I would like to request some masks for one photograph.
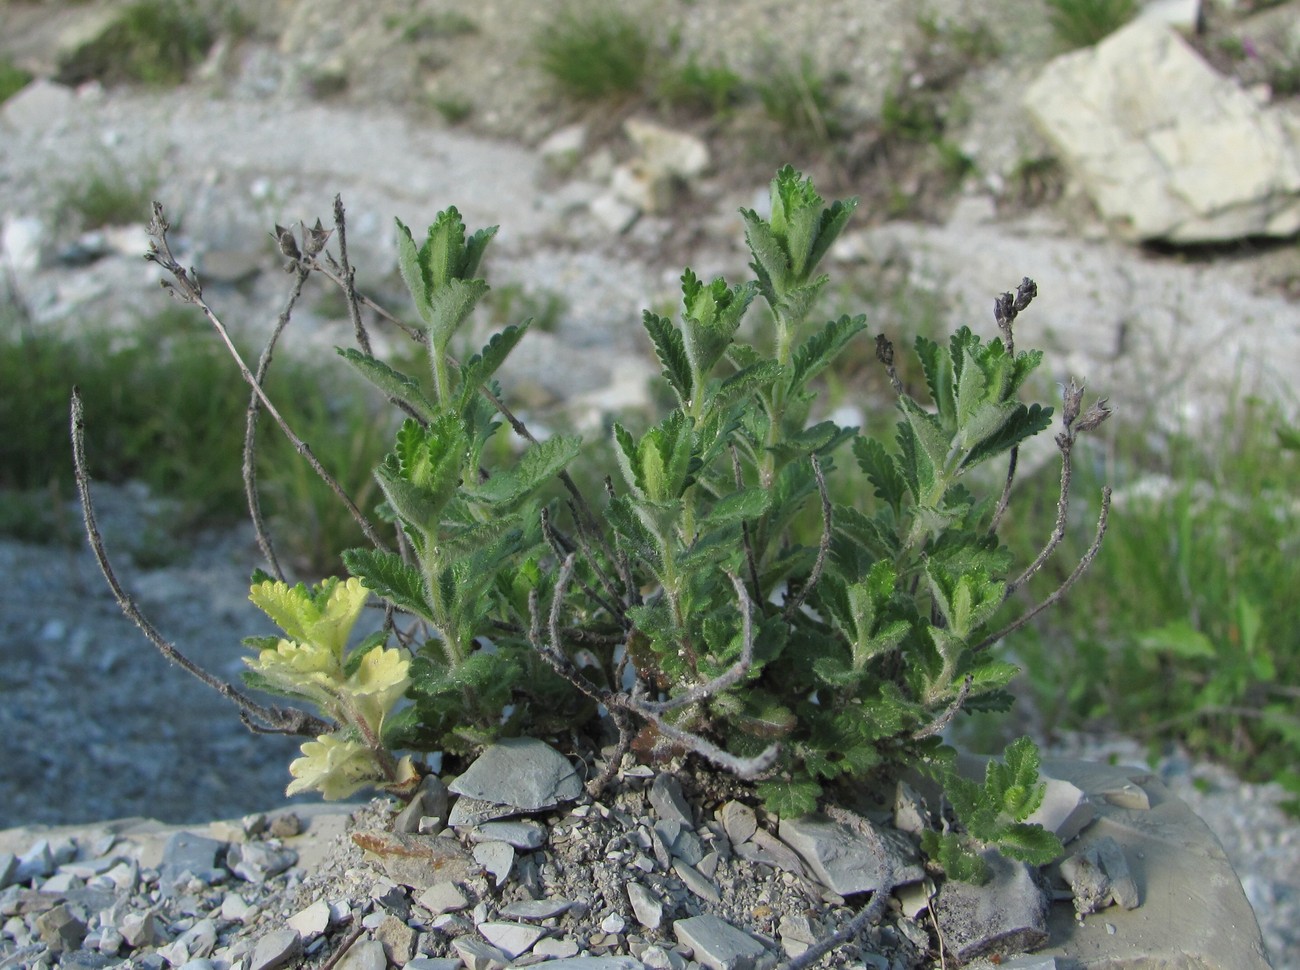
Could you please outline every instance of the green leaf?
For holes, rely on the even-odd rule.
[[[532,322],[530,318],[519,325],[507,326],[501,331],[492,335],[488,342],[479,353],[472,356],[462,367],[462,392],[467,395],[477,393],[478,389],[491,378],[522,339]]]
[[[860,436],[853,442],[853,450],[859,465],[874,488],[874,494],[892,508],[896,516],[901,514],[901,506],[907,491],[907,485],[893,458],[878,439]]]
[[[710,372],[729,347],[744,315],[757,292],[757,284],[752,281],[729,289],[723,277],[717,277],[708,284],[704,284],[687,268],[682,277],[685,349],[694,371],[701,379]]]
[[[436,351],[445,352],[453,335],[474,309],[478,302],[488,289],[488,285],[483,280],[468,280],[452,279],[432,294],[430,305],[430,339]]]
[[[432,323],[432,314],[430,304],[431,295],[429,283],[423,269],[419,251],[408,227],[398,219],[396,223],[398,231],[398,258],[400,274],[410,293],[417,310],[427,326]]]
[[[741,213],[746,225],[746,240],[753,257],[750,266],[756,276],[760,291],[769,302],[775,304],[779,302],[788,286],[788,282],[791,272],[789,258],[770,225],[751,210],[742,209]]]
[[[708,512],[701,525],[707,528],[712,528],[736,521],[756,519],[765,513],[771,504],[771,492],[766,488],[745,488],[729,494],[720,499]]]
[[[866,328],[866,318],[864,314],[851,318],[844,314],[838,320],[829,322],[812,334],[795,350],[792,363],[792,371],[789,386],[791,390],[798,390],[830,364],[854,336]]]
[[[513,469],[493,474],[488,480],[477,485],[469,494],[473,499],[490,504],[505,505],[519,501],[559,474],[581,452],[581,437],[567,435],[555,435],[528,448]]]
[[[418,569],[406,563],[396,554],[372,549],[358,548],[344,551],[342,557],[345,566],[352,575],[357,577],[377,595],[389,600],[394,606],[428,619],[432,619],[422,578]]]
[[[807,457],[813,454],[826,455],[833,451],[843,443],[856,435],[856,430],[840,428],[833,421],[824,421],[788,436],[767,449],[784,463]]]
[[[997,846],[1002,853],[1010,857],[1034,866],[1045,866],[1058,858],[1065,852],[1062,843],[1056,835],[1037,824],[1015,823],[1006,828],[998,837]]]
[[[915,350],[920,360],[932,398],[938,410],[938,420],[942,427],[950,434],[955,431],[957,422],[956,408],[953,390],[954,385],[953,360],[948,351],[933,341],[923,336],[917,336],[915,343]]]
[[[805,777],[801,778],[761,781],[756,787],[756,792],[763,801],[766,809],[782,818],[796,818],[810,813],[816,810],[822,787],[815,781]]]
[[[381,360],[352,348],[336,348],[336,352],[346,360],[368,380],[387,395],[409,405],[428,421],[436,414],[436,409],[423,393],[418,382],[409,376],[394,369]]]
[[[742,398],[772,386],[783,376],[785,369],[776,360],[763,360],[744,367],[723,380],[713,397],[714,407],[726,407]]]
[[[670,320],[646,310],[643,314],[643,325],[651,339],[658,357],[663,366],[662,375],[676,393],[680,403],[684,406],[691,400],[694,390],[691,366],[687,354],[682,333],[674,327]]]
[[[975,444],[963,460],[962,467],[969,468],[987,459],[998,455],[1050,426],[1054,409],[1035,404],[1028,407],[1017,403],[994,434]]]
[[[1183,659],[1214,659],[1217,655],[1217,650],[1212,640],[1186,620],[1175,620],[1169,624],[1137,634],[1137,642],[1143,649],[1155,652],[1166,652]]]
[[[902,398],[901,402],[910,432],[910,440],[900,439],[905,460],[909,458],[914,462],[913,474],[919,489],[917,499],[922,505],[933,506],[941,500],[943,490],[947,483],[946,474],[946,464],[952,440],[936,416],[926,411],[909,398]]]

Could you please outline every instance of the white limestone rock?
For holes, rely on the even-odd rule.
[[[1281,111],[1264,107],[1232,81],[1217,74],[1174,29],[1155,20],[1142,18],[1116,32],[1095,47],[1066,54],[1051,62],[1025,92],[1025,106],[1103,214],[1125,238],[1195,244],[1258,236],[1286,237],[1300,231],[1300,123]]]

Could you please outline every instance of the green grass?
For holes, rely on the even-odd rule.
[[[743,100],[747,91],[744,80],[724,62],[704,62],[691,54],[683,63],[666,65],[660,69],[654,86],[656,100],[666,109],[713,116],[723,115]]]
[[[767,72],[755,84],[755,90],[768,118],[789,136],[806,138],[824,146],[843,134],[843,127],[838,118],[833,92],[835,79],[817,68],[810,55],[804,54],[795,65],[774,56]]]
[[[0,103],[4,102],[24,88],[32,79],[32,74],[14,65],[9,58],[0,58]]]
[[[80,387],[86,409],[88,462],[92,478],[106,482],[144,481],[156,495],[179,500],[182,510],[174,523],[177,529],[242,520],[247,514],[241,476],[244,418],[249,393],[230,359],[197,313],[175,306],[142,323],[137,334],[112,334],[91,325],[71,338],[24,331],[13,313],[0,313],[0,485],[7,493],[0,531],[24,539],[79,539],[77,528],[64,521],[59,505],[74,494],[68,432],[68,403],[72,385]],[[376,502],[370,471],[385,451],[392,431],[386,407],[380,411],[369,389],[358,386],[342,363],[309,367],[283,356],[272,369],[267,389],[291,423],[364,510]],[[293,521],[293,531],[278,530],[275,537],[298,567],[317,571],[337,569],[337,553],[363,541],[359,530],[265,415],[259,427],[259,476],[267,519]],[[335,389],[327,401],[319,392],[322,385]]]
[[[158,180],[152,172],[129,169],[117,160],[93,164],[67,179],[58,187],[54,206],[60,223],[72,222],[84,230],[105,226],[147,222],[150,217],[152,201],[155,197]]]
[[[535,50],[542,70],[565,94],[578,100],[591,101],[629,96],[642,92],[647,81],[652,49],[652,38],[640,19],[614,6],[587,5],[566,7],[535,38]]]
[[[1136,0],[1043,0],[1048,9],[1048,17],[1058,41],[1068,50],[1095,44],[1133,19],[1137,14],[1139,6]]]
[[[1211,440],[1186,434],[1165,439],[1152,462],[1152,435],[1132,428],[1103,460],[1083,454],[1076,474],[1077,504],[1093,509],[1103,480],[1116,484],[1116,499],[1106,540],[1090,572],[1032,629],[1009,644],[1022,662],[1048,728],[1119,730],[1157,743],[1178,739],[1199,754],[1225,761],[1251,780],[1279,780],[1300,797],[1300,596],[1300,505],[1296,500],[1300,452],[1280,447],[1276,409],[1258,400],[1242,401]],[[1054,468],[1020,485],[1020,499],[1031,503],[1005,531],[1009,544],[1023,556],[1054,515]],[[1086,542],[1081,529],[1057,555],[1060,570],[1068,569]],[[1039,594],[1064,576],[1060,571],[1040,581]]]
[[[134,82],[158,86],[176,85],[184,81],[190,69],[204,58],[215,37],[213,28],[191,0],[139,0],[123,8],[113,23],[92,41],[74,52],[61,64],[58,79],[65,83],[76,84],[96,79],[106,83]]]

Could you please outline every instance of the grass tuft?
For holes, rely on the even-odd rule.
[[[61,82],[76,85],[93,79],[108,83],[135,82],[158,86],[176,85],[184,81],[190,69],[205,57],[215,37],[213,28],[191,0],[138,0],[123,8],[119,15],[100,35],[71,54],[61,66],[58,78]]]
[[[570,7],[562,10],[545,30],[537,35],[535,45],[542,69],[564,93],[579,100],[591,101],[634,94],[642,90],[646,82],[652,44],[650,36],[637,18],[612,6],[606,7]]]
[[[0,103],[4,102],[24,88],[32,79],[32,74],[18,67],[8,57],[0,58]]]
[[[1049,20],[1059,41],[1069,50],[1094,45],[1133,19],[1139,10],[1136,0],[1044,0],[1049,10]]]

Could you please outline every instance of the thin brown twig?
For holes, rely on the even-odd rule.
[[[742,648],[740,656],[732,666],[718,676],[660,703],[642,699],[637,702],[636,709],[647,716],[665,713],[705,700],[739,683],[749,671],[752,665],[754,646],[752,615],[752,605],[744,583],[734,574],[727,572],[737,596],[742,622]]]
[[[321,966],[320,970],[331,970],[341,962],[351,948],[365,932],[366,928],[359,918],[356,925],[342,942],[337,950]]]
[[[285,581],[285,575],[275,552],[274,545],[262,515],[256,477],[256,436],[257,422],[260,412],[260,402],[257,392],[252,392],[246,412],[242,471],[246,498],[258,545],[277,580]],[[291,315],[309,276],[309,270],[299,263],[295,273],[295,283],[289,298],[259,359],[255,378],[259,387],[263,386],[280,336],[291,320]]]
[[[110,563],[98,525],[90,490],[90,483],[85,455],[85,433],[84,406],[78,388],[74,387],[71,399],[70,418],[75,481],[83,513],[84,526],[92,551],[110,589],[121,610],[165,657],[238,706],[244,723],[254,732],[316,736],[333,731],[334,725],[300,710],[265,706],[257,703],[229,683],[221,680],[192,661],[157,630],[123,588]]]
[[[871,902],[852,919],[833,934],[819,941],[801,954],[781,965],[780,970],[802,970],[811,966],[824,955],[849,942],[869,924],[880,920],[895,885],[895,879],[889,851],[872,825],[852,812],[837,806],[826,806],[826,815],[873,843],[878,858],[882,860],[881,884],[873,891]]]
[[[970,695],[973,685],[973,675],[967,674],[956,697],[934,721],[910,735],[912,740],[919,741],[942,733],[957,715]]]
[[[372,525],[333,476],[324,468],[307,443],[298,437],[261,387],[234,343],[225,325],[203,298],[200,284],[191,272],[184,269],[173,257],[165,235],[170,225],[165,221],[161,204],[154,202],[154,217],[149,226],[149,233],[154,240],[146,257],[162,266],[174,279],[174,284],[164,280],[164,285],[180,300],[197,306],[215,329],[235,361],[243,377],[268,413],[272,416],[298,453],[304,457],[316,473],[344,504],[367,538],[377,549],[388,551]]]
[[[973,648],[973,652],[980,652],[1024,626],[1037,615],[1057,602],[1087,569],[1098,553],[1107,528],[1112,495],[1110,486],[1105,486],[1102,491],[1101,509],[1093,542],[1070,574],[1058,588],[1035,607],[1015,620],[999,631],[987,637]]]
[[[1062,540],[1066,532],[1072,476],[1072,451],[1076,440],[1074,434],[1068,430],[1057,436],[1057,443],[1061,453],[1061,472],[1056,520],[1051,534],[1047,542],[1035,558],[1016,579],[1008,583],[1004,592],[1004,600],[1008,598],[1018,589],[1027,583],[1043,566]]]
[[[339,248],[339,263],[341,271],[341,280],[358,346],[366,355],[373,356],[369,337],[362,319],[355,283],[355,270],[350,264],[347,247],[345,210],[342,201],[341,194],[336,194],[333,205],[334,222]]]

